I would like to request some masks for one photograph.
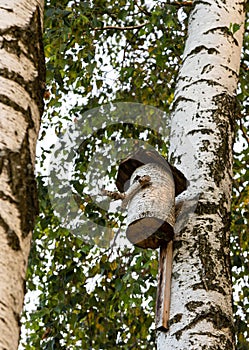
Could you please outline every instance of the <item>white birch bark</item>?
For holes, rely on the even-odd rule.
[[[232,146],[236,111],[235,94],[237,85],[245,17],[245,0],[194,0],[189,22],[188,35],[183,57],[183,64],[179,74],[174,103],[170,147],[171,161],[186,177],[190,182],[189,188],[181,197],[185,202],[181,213],[176,222],[175,233],[169,331],[158,333],[157,350],[235,349],[232,304],[232,292],[229,253],[229,225],[232,171]],[[240,30],[234,31],[239,24]]]
[[[44,61],[42,49],[42,26],[41,19],[43,12],[43,0],[0,0],[0,139],[0,273],[0,349],[13,350],[18,348],[20,328],[20,314],[22,310],[25,286],[25,278],[31,235],[37,210],[36,188],[34,176],[35,148],[40,123],[40,119],[43,107],[42,100],[44,88]]]

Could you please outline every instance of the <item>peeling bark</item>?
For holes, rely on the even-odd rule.
[[[203,1],[193,1],[193,8],[190,15],[188,33],[183,59],[183,64],[179,74],[173,109],[170,147],[171,161],[186,177],[191,182],[188,188],[178,200],[183,205],[175,225],[174,253],[169,330],[165,333],[158,331],[157,350],[235,349],[232,303],[232,289],[229,252],[229,232],[232,168],[232,148],[234,133],[234,122],[236,115],[236,92],[244,27],[244,9],[245,1],[231,0],[207,0]],[[230,23],[240,24],[240,29],[233,34],[230,29]]]
[[[41,115],[43,111],[43,96],[45,84],[45,69],[42,42],[42,28],[43,0],[14,0],[8,1],[0,0],[0,108],[1,112],[0,129],[0,174],[1,178],[0,187],[0,282],[0,348],[10,350],[17,349],[19,340],[20,326],[20,315],[22,308],[25,289],[25,279],[27,263],[30,246],[31,234],[38,209],[35,178],[34,176],[35,150]]]

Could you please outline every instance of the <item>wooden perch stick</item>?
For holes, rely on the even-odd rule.
[[[156,329],[158,330],[167,331],[169,327],[168,323],[169,319],[170,305],[171,281],[172,271],[173,249],[173,239],[168,244],[160,247],[159,267],[158,286],[157,292],[156,311]]]
[[[131,199],[140,189],[150,185],[152,184],[150,176],[146,175],[144,175],[140,177],[129,187],[128,191],[123,193],[110,191],[103,189],[101,190],[101,194],[105,196],[109,196],[111,198],[115,200],[121,199],[123,201],[122,204],[122,209],[125,209]]]

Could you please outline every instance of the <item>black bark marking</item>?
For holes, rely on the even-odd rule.
[[[38,5],[36,10],[31,18],[30,22],[24,29],[16,26],[3,30],[0,30],[0,35],[3,37],[2,48],[11,53],[20,57],[21,54],[28,58],[34,65],[38,73],[37,77],[33,80],[29,82],[25,82],[24,79],[20,75],[13,71],[9,71],[6,69],[1,69],[0,74],[4,77],[13,81],[21,85],[28,93],[38,106],[41,115],[42,115],[44,106],[43,99],[45,88],[45,59],[43,47],[40,13]],[[23,51],[22,46],[26,48],[25,52]]]
[[[180,97],[177,97],[174,101],[172,106],[173,110],[176,110],[177,105],[181,103],[182,102],[191,102],[195,103],[196,101],[192,99],[187,98],[183,96],[178,96]]]
[[[227,350],[229,349],[230,350],[234,349],[234,341],[232,342],[225,336],[222,334],[216,335],[210,332],[201,331],[199,332],[191,332],[191,336],[197,335],[199,337],[197,338],[198,340],[200,335],[207,336],[211,339],[210,340],[213,338],[218,339],[220,340],[219,344],[211,347],[210,345],[202,345],[202,350],[223,350],[221,349]],[[192,342],[190,339],[191,345],[197,345],[196,349],[195,347],[191,348],[191,350],[199,350],[198,341],[197,339],[197,344],[196,344],[193,339]],[[232,334],[231,337],[232,338],[233,338]]]
[[[13,13],[14,12],[13,9],[4,7],[1,6],[0,9],[5,10],[5,11]]]
[[[193,5],[194,7],[198,5],[207,5],[211,6],[210,2],[203,0],[198,0],[196,1],[195,1]]]
[[[7,308],[8,307],[6,303],[5,303],[1,300],[0,299],[0,304],[2,307],[3,308]]]
[[[192,321],[188,322],[190,323],[178,331],[174,333],[174,335],[178,341],[180,339],[183,333],[187,330],[191,330],[191,328],[195,327],[198,323],[204,321],[212,323],[215,329],[220,330],[224,329],[225,328],[230,329],[234,329],[233,319],[229,318],[218,305],[208,305],[209,303],[207,304],[208,310],[204,311],[202,311],[194,317]],[[226,338],[224,335],[224,342]]]
[[[220,217],[222,217],[223,214],[224,216],[227,212],[223,205],[224,198],[221,200],[220,200],[218,204],[216,204],[212,202],[202,200],[201,195],[198,203],[197,204],[195,212],[198,216],[204,215],[215,214],[219,213]],[[212,191],[212,189],[210,186],[209,190]]]
[[[193,234],[197,239],[196,248],[199,253],[199,258],[202,265],[201,276],[201,282],[193,285],[193,290],[202,289],[217,291],[223,295],[227,295],[227,289],[231,279],[231,265],[229,251],[229,238],[230,214],[224,206],[225,199],[225,195],[223,196],[218,204],[207,202],[200,200],[196,208],[196,213],[200,218],[200,223],[193,229]],[[213,248],[213,245],[209,238],[208,233],[213,231],[214,220],[210,218],[208,220],[207,215],[217,214],[217,212],[222,219],[222,228],[216,232],[217,240],[219,243],[219,249]],[[221,267],[217,272],[216,265],[217,260]],[[205,220],[200,217],[205,217]],[[224,283],[220,284],[222,280]]]
[[[21,249],[20,242],[20,240],[18,236],[15,231],[13,231],[2,217],[0,215],[0,226],[3,227],[4,230],[7,236],[7,242],[8,244],[13,250],[18,251]]]
[[[209,165],[210,175],[214,180],[218,187],[224,178],[224,173],[226,173],[232,169],[232,145],[234,138],[235,122],[235,118],[237,106],[236,98],[227,94],[220,94],[213,98],[214,103],[217,107],[213,114],[213,119],[216,124],[219,135],[219,148],[218,152],[215,152],[214,160]]]
[[[219,26],[221,27],[212,28],[203,33],[205,35],[209,34],[210,33],[220,32],[229,39],[232,39],[233,43],[237,46],[239,46],[239,44],[237,40],[227,26]]]
[[[12,100],[7,96],[0,94],[0,101],[1,103],[11,107],[12,108],[16,111],[22,113],[23,117],[24,115],[25,120],[29,126],[29,129],[34,127],[34,123],[33,121],[30,107],[26,108],[28,109],[26,110]],[[0,76],[1,74],[1,69],[0,71]]]
[[[20,152],[8,152],[7,163],[8,161],[7,168],[10,181],[9,184],[12,190],[13,196],[15,197],[18,204],[17,206],[20,213],[21,225],[21,229],[24,238],[34,229],[35,218],[38,213],[38,209],[37,190],[33,166],[29,148],[28,129],[25,136],[25,137],[21,146]]]
[[[193,50],[192,49],[184,59],[183,62],[185,62],[188,58],[189,57],[194,55],[195,56],[200,53],[206,52],[207,53],[210,55],[212,55],[216,54],[216,55],[220,53],[216,48],[209,48],[203,45],[199,45],[201,46],[196,46]]]
[[[205,128],[201,128],[199,129],[195,129],[188,132],[187,135],[191,135],[198,134],[198,133],[205,134],[209,135],[214,133],[214,130],[212,129]]]
[[[0,321],[1,321],[5,324],[7,324],[6,320],[2,317],[0,317]],[[7,349],[6,348],[6,350],[7,350]]]
[[[232,76],[236,76],[234,77],[238,78],[238,73],[229,67],[226,66],[221,64],[220,66],[224,68],[226,70],[230,72]]]
[[[224,289],[220,284],[220,279],[215,268],[217,260],[221,262],[223,260],[221,254],[213,249],[212,245],[207,239],[205,235],[199,235],[199,255],[202,265],[203,269],[201,278],[202,280],[201,287],[207,290],[213,290],[217,291],[223,295],[226,295],[226,291]],[[199,289],[197,284],[193,285],[193,289]],[[211,227],[207,227],[207,231],[212,231],[212,225]]]
[[[5,166],[9,179],[9,185],[12,191],[13,197],[7,196],[1,191],[0,195],[3,199],[15,204],[20,214],[21,228],[23,236],[24,238],[34,229],[35,218],[38,213],[37,189],[30,151],[28,131],[27,130],[19,152],[14,152],[10,150],[6,150],[2,151],[1,164],[2,165],[1,172]],[[12,231],[6,226],[6,232],[8,232],[9,238],[14,237]]]
[[[209,79],[199,79],[194,81],[189,84],[185,85],[182,89],[183,91],[187,89],[193,85],[196,85],[201,83],[205,83],[209,86],[218,86],[223,88],[225,87],[221,84],[213,80]],[[183,77],[182,80],[184,80]]]
[[[198,308],[204,305],[204,302],[200,301],[192,301],[186,304],[186,308],[190,311],[195,312],[197,308]]]
[[[183,314],[182,313],[178,313],[180,314],[177,314],[172,318],[169,320],[169,327],[175,323],[177,323],[181,322]]]
[[[18,327],[21,327],[21,320],[20,322],[21,319],[20,314],[15,312],[14,310],[13,312],[14,318],[16,321],[18,325]]]
[[[0,198],[3,200],[5,200],[11,203],[17,204],[17,202],[10,196],[2,191],[0,191]]]
[[[192,10],[192,14],[191,12],[192,20],[193,20],[195,14],[198,10],[197,7],[198,5],[202,5],[207,6],[205,5],[211,6],[211,5],[208,1],[202,0],[196,0],[198,1],[194,1],[192,7],[193,5]]]
[[[208,64],[204,66],[201,72],[201,74],[205,74],[206,72],[206,74],[210,72],[211,70],[212,72],[212,70],[215,66],[211,64]]]

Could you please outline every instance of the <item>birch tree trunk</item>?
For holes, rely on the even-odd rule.
[[[229,234],[232,169],[232,150],[236,112],[236,101],[235,94],[237,86],[245,16],[245,0],[200,0],[194,2],[189,21],[188,36],[183,57],[183,64],[179,74],[175,95],[170,145],[171,162],[181,170],[190,182],[189,188],[182,196],[183,206],[175,227],[174,255],[169,332],[158,332],[157,350],[235,349],[232,303],[232,289],[229,253]]]
[[[43,0],[0,0],[0,109],[1,113],[0,126],[0,263],[0,349],[17,349],[18,345],[20,329],[20,315],[22,308],[25,289],[25,277],[32,230],[37,212],[37,204],[36,185],[34,176],[35,148],[43,106],[42,100],[43,96],[45,77],[44,61],[42,43],[42,29]]]

